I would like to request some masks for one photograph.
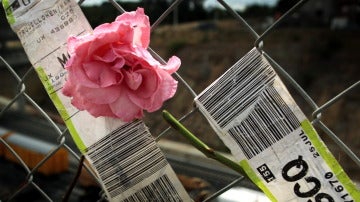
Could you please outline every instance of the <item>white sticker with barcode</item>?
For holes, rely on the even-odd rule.
[[[144,201],[182,201],[185,199],[189,200],[182,191],[176,188],[177,179],[167,161],[146,127],[142,121],[135,121],[123,125],[98,141],[87,149],[88,158],[92,164],[107,189],[106,188],[107,195],[116,201],[125,201],[129,202]]]
[[[252,180],[263,190],[272,201],[304,201],[308,202],[333,201],[352,202],[360,200],[360,194],[356,187],[343,170],[321,140],[312,126],[291,96],[277,74],[261,52],[254,48],[227,71],[200,94],[195,99],[195,103],[208,120],[218,135],[228,147]]]
[[[125,124],[117,119],[103,117],[95,118],[85,111],[80,111],[71,105],[71,100],[62,94],[61,90],[66,78],[67,72],[64,66],[69,57],[66,45],[69,35],[80,35],[91,33],[92,29],[75,0],[30,0],[26,1],[14,0],[3,0],[2,4],[5,9],[8,20],[12,28],[18,35],[29,59],[37,72],[49,95],[64,121],[77,146],[84,154],[99,177],[108,200],[113,201],[191,201],[188,195],[151,135],[144,123],[140,120]]]

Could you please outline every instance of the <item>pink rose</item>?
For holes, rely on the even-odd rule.
[[[175,56],[171,57],[166,65],[162,65],[156,60],[152,56],[147,50],[150,40],[150,23],[142,8],[138,8],[135,12],[127,12],[117,17],[114,22],[103,24],[94,29],[93,33],[78,37],[69,37],[68,42],[68,51],[71,56],[65,66],[68,71],[68,75],[67,80],[62,90],[63,94],[72,98],[71,103],[80,110],[86,110],[95,117],[101,116],[116,117],[126,122],[143,117],[143,110],[150,112],[155,111],[162,107],[163,102],[169,99],[175,94],[177,87],[177,81],[172,78],[171,74],[175,72],[180,66],[180,59]]]

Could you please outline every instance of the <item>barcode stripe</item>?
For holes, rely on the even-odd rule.
[[[115,197],[130,189],[137,184],[141,182],[145,179],[169,165],[161,151],[157,146],[144,124],[140,121],[136,121],[122,126],[91,146],[87,150],[87,154],[98,172],[101,179],[111,197]],[[148,190],[149,194],[153,197],[157,194],[155,190]],[[177,193],[175,188],[173,192]]]
[[[284,107],[280,109],[285,111],[282,113],[287,115],[288,124],[289,123],[291,125],[290,128],[294,128],[298,127],[299,123],[299,121],[293,112],[289,107]],[[271,89],[268,89],[270,94],[271,94],[274,100],[282,105],[287,105],[281,97],[276,91],[274,88],[269,88]]]
[[[242,79],[249,79],[249,75],[254,71],[250,68],[249,69],[245,69],[245,71],[239,71],[242,69],[237,69],[237,71],[231,72],[232,73],[228,75],[233,77],[232,78],[225,81],[220,82],[215,86],[219,87],[213,90],[215,90],[219,93],[215,93],[211,96],[212,98],[213,99],[205,100],[204,100],[203,104],[209,108],[209,113],[215,113],[211,110],[216,110],[215,106],[221,104],[221,102],[225,102],[227,101],[223,99],[225,94],[226,96],[228,93],[230,98],[231,96],[232,95],[228,92],[236,92],[241,91],[244,89],[248,89],[247,85],[251,82],[245,83],[245,86],[237,85],[236,84]],[[242,65],[241,63],[237,65]],[[220,103],[216,101],[218,101],[219,99]]]
[[[261,146],[261,150],[263,150],[270,146],[271,144],[270,140],[269,140],[264,132],[262,127],[258,127],[257,124],[256,120],[258,120],[259,116],[256,116],[259,114],[254,114],[254,118],[253,116],[249,117],[250,118],[251,128],[254,129],[254,133],[259,135],[255,136],[258,137],[258,141],[259,141]],[[262,122],[259,123],[262,124]]]
[[[243,126],[245,130],[245,134],[249,134],[248,138],[250,138],[252,143],[253,146],[254,144],[254,151],[255,149],[256,153],[259,153],[262,149],[262,144],[260,142],[261,140],[257,137],[259,136],[255,135],[255,132],[252,126],[251,125],[251,121],[252,117],[249,117],[249,121],[247,122],[243,122]]]
[[[273,88],[267,88],[264,94],[270,101],[271,99],[270,104],[272,104],[272,109],[277,111],[278,113],[278,115],[285,124],[284,127],[286,126],[287,129],[286,132],[290,132],[295,128],[299,126],[299,122],[295,116],[294,114],[281,97],[277,91]]]
[[[127,123],[121,126],[117,129],[113,131],[109,134],[109,136],[120,133],[127,134],[127,133],[131,133],[137,130],[137,127],[141,126],[141,122],[139,121],[134,121],[136,122]],[[108,144],[109,140],[109,139],[105,137],[101,139],[94,144],[87,148],[87,151],[96,149],[98,147],[104,147]],[[130,138],[133,136],[127,136],[123,138]]]
[[[151,145],[151,142],[143,142],[135,141],[132,143],[139,143],[137,144],[129,144],[128,146],[124,146],[124,148],[119,147],[113,148],[111,148],[115,150],[118,149],[122,149],[122,156],[119,156],[115,153],[109,153],[109,155],[108,156],[104,156],[104,158],[97,161],[93,163],[99,163],[100,160],[103,162],[110,161],[116,161],[123,162],[123,166],[127,166],[138,159],[139,158],[152,151],[152,149],[156,149],[156,145]],[[107,169],[106,165],[102,166],[99,166],[99,171],[102,171]],[[139,148],[136,152],[132,150],[137,146],[139,146]],[[129,162],[128,163],[129,160],[133,162]]]
[[[224,127],[234,118],[244,111],[249,106],[254,103],[258,94],[263,90],[264,86],[272,83],[276,74],[269,64],[264,63],[257,50],[255,50],[246,55],[245,58],[240,60],[221,77],[206,91],[197,97],[197,98],[218,123],[220,127]],[[244,66],[245,68],[240,68]]]
[[[198,99],[201,99],[201,97],[212,97],[215,95],[212,93],[220,91],[218,90],[221,89],[223,85],[222,84],[225,80],[226,82],[226,77],[221,77],[215,82],[221,84],[219,85],[215,85],[209,86],[209,88],[200,95],[199,96],[200,98]],[[251,53],[249,53],[245,55],[244,58],[240,59],[234,66],[238,66],[245,65],[245,66],[251,63],[255,58],[257,56]],[[229,68],[225,74],[223,75],[232,75],[237,71],[239,71],[239,69],[233,68]],[[213,98],[217,99],[216,97]]]
[[[240,89],[242,88],[238,88],[232,89],[238,94],[236,95],[229,95],[230,99],[232,99],[234,103],[238,103],[238,105],[232,105],[227,103],[223,103],[221,104],[229,105],[227,110],[217,110],[222,113],[221,114],[213,113],[213,116],[217,119],[218,119],[220,126],[224,126],[228,123],[227,119],[235,117],[239,112],[236,110],[242,103],[238,101],[242,99],[243,99],[242,95],[253,94],[257,94],[262,88],[262,86],[258,84],[266,81],[261,78],[254,78],[254,81],[256,85],[250,85],[250,84],[243,86],[244,91]],[[250,105],[254,100],[249,97],[249,99],[245,99],[244,102]]]
[[[195,98],[196,102],[201,104],[200,107],[208,112],[214,121],[215,120],[219,127],[227,131],[231,137],[248,159],[252,158],[277,142],[300,126],[300,122],[274,86],[275,79],[279,79],[271,66],[258,50],[254,48],[234,65],[209,87],[203,92]],[[240,116],[246,111],[246,116]]]
[[[200,96],[199,99],[202,99],[202,97],[211,97],[214,99],[204,100],[204,105],[212,106],[213,103],[217,100],[221,99],[223,97],[218,92],[223,93],[221,92],[225,93],[231,90],[232,85],[231,80],[228,80],[224,77],[222,77],[217,81],[218,85],[213,85],[209,90],[209,95],[208,93],[204,93],[206,94]],[[234,68],[230,68],[229,71],[226,72],[225,75],[235,75],[239,74],[239,69]],[[234,66],[247,65],[246,62],[244,65],[241,60],[239,62],[234,65]],[[243,74],[246,74],[246,71],[250,71],[250,69],[244,71]],[[248,63],[250,63],[253,58],[252,58],[250,59],[249,59]]]
[[[155,181],[150,184],[147,186],[143,187],[143,188],[124,200],[124,202],[139,202],[148,201],[167,202],[177,202],[182,201],[182,200],[176,191],[175,187],[172,185],[170,180],[168,176],[167,175],[163,175]],[[156,194],[153,193],[156,192]]]
[[[273,132],[274,131],[272,123],[269,117],[267,115],[266,117],[266,112],[261,108],[255,108],[256,113],[255,115],[257,120],[262,120],[259,124],[261,125],[258,127],[260,131],[263,131],[264,135],[263,135],[265,140],[266,139],[269,143],[268,146],[270,146],[272,142],[276,142],[277,140],[278,139],[274,136],[268,136],[265,134],[269,134]]]
[[[300,126],[299,122],[273,86],[264,90],[264,93],[260,95],[260,99],[251,112],[240,124],[236,125],[229,129],[229,133],[241,149],[246,157],[250,159],[280,140]],[[245,141],[245,143],[238,143],[241,141]]]
[[[118,167],[114,167],[110,168],[107,172],[104,172],[104,179],[105,177],[104,183],[108,185],[110,190],[112,184],[118,182],[116,181],[120,179],[121,183],[124,184],[128,183],[131,180],[132,183],[139,182],[138,180],[141,179],[141,175],[145,169],[148,172],[152,171],[152,173],[153,173],[159,170],[166,165],[163,160],[163,156],[160,154],[156,154],[156,157],[155,155],[147,156],[147,158],[144,158],[140,161],[136,162],[135,161],[133,165],[127,167],[123,167],[123,169],[122,169]],[[143,168],[140,170],[136,169],[140,166]]]
[[[246,136],[244,135],[243,131],[241,131],[239,127],[233,127],[229,132],[234,141],[235,141],[240,148],[243,152],[246,157],[250,156],[254,153],[257,153],[254,151],[254,147],[250,144],[252,143],[248,141]]]
[[[271,105],[271,103],[269,106],[269,103],[264,101],[265,100],[261,100],[259,103],[260,106],[263,106],[257,111],[263,111],[262,115],[260,120],[263,121],[267,120],[269,121],[267,125],[265,126],[270,127],[272,133],[276,140],[282,139],[281,138],[281,132],[278,132],[282,129],[280,128],[278,128],[276,124],[277,118],[276,113],[275,115],[274,109]],[[265,97],[265,99],[268,99],[268,97]]]

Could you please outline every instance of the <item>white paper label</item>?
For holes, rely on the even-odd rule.
[[[258,50],[254,48],[200,94],[195,98],[195,102],[222,140],[226,144],[252,180],[263,190],[272,201],[301,201],[308,202],[322,201],[351,202],[360,200],[359,192],[321,140],[312,126],[295,102],[270,64]]]
[[[188,195],[142,121],[137,121],[126,124],[116,119],[103,117],[95,118],[85,111],[79,111],[71,105],[70,99],[62,94],[61,90],[66,78],[67,72],[64,66],[69,57],[66,46],[67,38],[71,35],[77,36],[93,32],[92,29],[75,0],[30,0],[26,1],[14,0],[2,0],[9,23],[20,39],[30,61],[36,70],[49,95],[65,122],[77,146],[85,155],[98,175],[109,201],[144,201],[144,199],[156,201],[191,201]]]

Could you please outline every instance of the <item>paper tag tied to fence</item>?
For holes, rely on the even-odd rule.
[[[30,0],[26,1],[12,0],[4,0],[2,1],[9,23],[18,36],[30,61],[36,70],[50,97],[66,124],[76,144],[80,150],[84,154],[96,172],[109,201],[191,201],[188,195],[151,135],[144,123],[140,120],[129,123],[124,123],[116,119],[102,117],[95,118],[85,111],[80,111],[71,105],[70,98],[64,96],[60,91],[66,80],[67,71],[64,66],[69,57],[66,46],[68,36],[73,35],[77,36],[92,32],[92,29],[75,0]]]
[[[270,64],[258,50],[254,48],[200,94],[195,98],[195,102],[219,136],[228,147],[255,184],[264,191],[272,201],[304,201],[309,202],[322,201],[351,202],[360,201],[360,194],[354,185],[329,151],[303,113],[299,108]]]

